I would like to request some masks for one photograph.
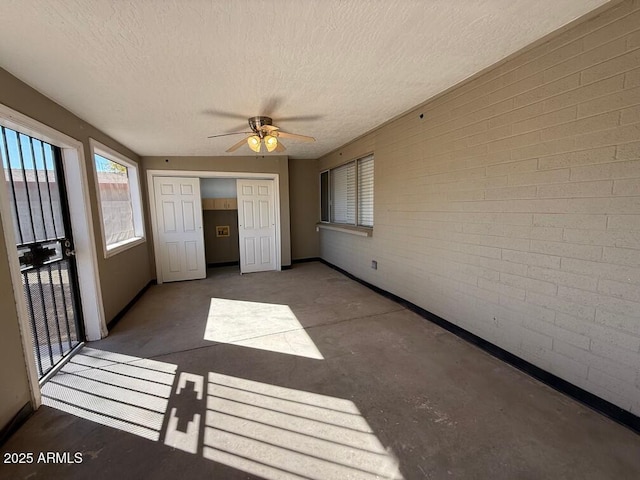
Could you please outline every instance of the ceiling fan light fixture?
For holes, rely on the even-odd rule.
[[[270,135],[266,135],[264,138],[265,145],[267,149],[268,153],[273,151],[277,148],[278,142],[277,138],[274,136]]]
[[[264,140],[265,148],[269,153],[274,152],[282,153],[287,150],[281,142],[281,138],[287,140],[291,139],[303,142],[314,142],[315,138],[308,136],[283,131],[277,126],[273,125],[271,117],[257,116],[248,119],[248,123],[251,131],[241,131],[209,136],[208,138],[213,138],[231,135],[243,135],[242,139],[225,151],[231,154],[240,148],[246,143],[252,151],[259,154],[262,150],[262,144]]]
[[[259,153],[261,148],[261,141],[260,137],[256,135],[252,135],[247,138],[247,142],[249,146],[254,152]]]

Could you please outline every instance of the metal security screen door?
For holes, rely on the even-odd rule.
[[[39,378],[42,379],[84,339],[79,306],[76,269],[62,166],[61,152],[59,148],[8,128],[0,127],[0,145],[5,177],[10,199],[24,294],[33,340],[33,346]]]

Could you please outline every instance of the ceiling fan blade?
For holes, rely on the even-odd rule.
[[[236,125],[232,128],[225,129],[229,132],[239,132],[244,130],[247,126],[247,122],[246,121],[241,124],[237,125]]]
[[[269,132],[279,130],[279,127],[271,125],[262,125],[260,128]]]
[[[225,118],[240,120],[246,120],[248,117],[245,115],[235,113],[231,112],[222,111],[220,110],[209,109],[202,112],[209,115],[213,115],[218,117]]]
[[[242,145],[246,144],[246,138],[244,138],[238,142],[225,151],[231,153],[235,151],[241,147]]]
[[[283,100],[282,97],[277,96],[273,96],[261,105],[260,112],[263,112],[262,115],[271,116],[276,112],[282,103]]]
[[[308,136],[296,134],[280,131],[278,131],[278,137],[287,138],[289,138],[305,142],[315,142],[315,138]]]
[[[278,142],[277,147],[276,145],[275,151],[281,153],[279,152],[284,152],[286,149],[284,145],[280,142]]]
[[[298,116],[278,117],[277,119],[279,122],[284,121],[306,121],[321,120],[323,117],[323,115],[300,115]]]
[[[233,133],[229,133],[214,135],[206,137],[209,138],[213,138],[226,136],[233,135],[241,134],[245,134],[254,133],[252,132],[231,132]]]

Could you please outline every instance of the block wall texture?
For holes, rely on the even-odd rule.
[[[319,160],[320,171],[373,151],[375,155],[375,227],[371,238],[326,230],[319,232],[322,258],[369,282],[410,301],[552,373],[631,412],[640,416],[640,1],[627,1],[616,5],[594,17],[557,34]],[[378,260],[378,270],[371,270],[371,260]]]

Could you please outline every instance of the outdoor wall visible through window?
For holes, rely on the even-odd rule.
[[[135,237],[128,173],[127,167],[96,154],[95,159],[104,228],[105,239],[107,247],[131,239]]]
[[[136,164],[127,161],[119,155],[94,145],[95,174],[100,204],[100,211],[103,229],[103,237],[106,257],[131,244],[142,240],[144,236],[142,222],[142,216]]]

